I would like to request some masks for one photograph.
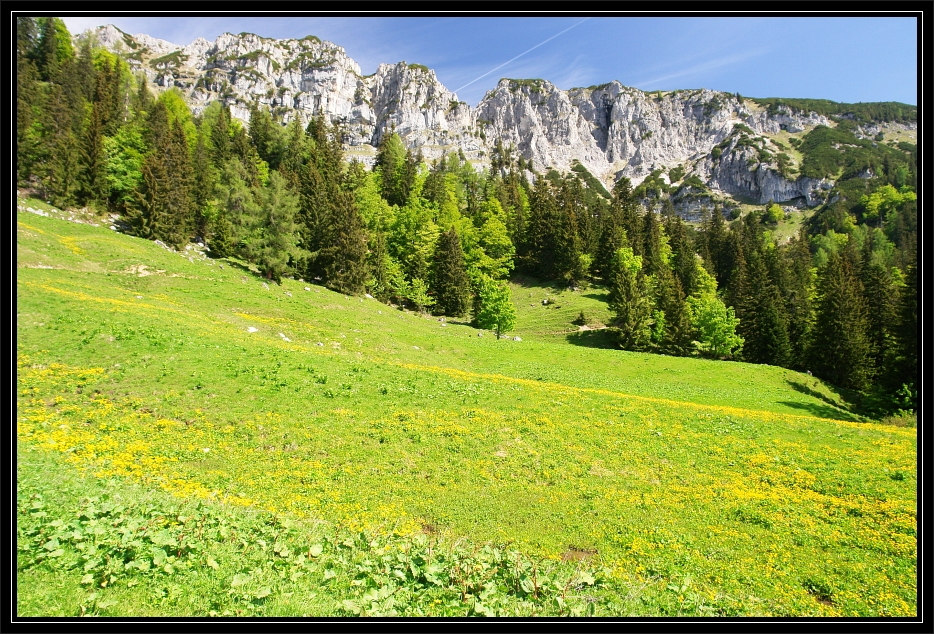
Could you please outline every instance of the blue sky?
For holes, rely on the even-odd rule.
[[[563,89],[616,81],[645,90],[703,88],[737,92],[750,97],[824,98],[842,102],[893,101],[917,104],[917,35],[915,18],[703,17],[699,18],[595,17],[261,17],[216,16],[203,18],[157,17],[64,17],[72,33],[110,22],[130,34],[145,33],[184,46],[200,36],[210,41],[224,32],[251,32],[270,38],[300,38],[311,34],[342,46],[367,75],[375,71],[379,63],[409,62],[423,64],[435,70],[440,82],[473,106],[502,78],[545,78]]]

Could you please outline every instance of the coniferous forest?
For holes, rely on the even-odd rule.
[[[539,173],[511,148],[497,145],[488,171],[478,171],[457,152],[428,163],[391,129],[382,136],[374,169],[345,159],[340,126],[322,118],[281,123],[266,109],[255,106],[245,126],[218,100],[194,117],[180,94],[170,89],[155,97],[143,78],[132,75],[125,61],[85,40],[76,46],[60,19],[17,19],[16,184],[61,207],[82,207],[120,215],[122,231],[181,249],[192,240],[205,244],[213,257],[235,257],[256,266],[268,281],[290,277],[317,280],[335,290],[451,317],[470,317],[480,326],[504,333],[515,319],[505,281],[517,273],[572,286],[601,285],[607,288],[616,341],[622,349],[745,361],[806,371],[858,396],[864,410],[875,415],[914,409],[917,396],[917,147],[903,142],[896,148],[855,139],[852,120],[838,117],[836,129],[816,127],[801,146],[807,169],[840,174],[829,197],[790,240],[779,242],[773,233],[782,209],[772,203],[731,220],[717,207],[705,211],[701,224],[689,224],[676,214],[665,187],[636,187],[622,177],[609,192],[580,164],[569,174]],[[844,142],[859,151],[835,151]]]

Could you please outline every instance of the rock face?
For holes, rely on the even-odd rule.
[[[247,122],[251,103],[266,105],[283,123],[297,118],[304,124],[313,116],[323,115],[343,124],[348,154],[372,165],[379,140],[394,128],[408,147],[420,149],[427,160],[460,150],[473,163],[486,167],[496,140],[513,147],[540,172],[549,167],[566,172],[575,159],[608,186],[623,175],[637,184],[654,170],[676,168],[702,179],[713,193],[757,203],[795,201],[816,205],[826,184],[808,179],[791,180],[780,175],[775,165],[758,160],[782,151],[763,136],[797,132],[830,123],[823,115],[780,109],[772,115],[755,103],[732,94],[706,90],[645,93],[614,81],[600,86],[562,90],[545,80],[503,80],[473,109],[444,87],[431,69],[412,63],[381,64],[373,75],[363,76],[358,64],[338,45],[315,38],[276,40],[249,34],[223,34],[212,43],[200,38],[184,48],[146,35],[131,36],[110,25],[92,31],[102,45],[125,56],[134,71],[145,73],[155,90],[179,88],[196,114],[217,99],[229,106],[233,116]],[[748,145],[736,145],[739,125],[754,136],[764,155]],[[727,143],[714,158],[713,149]]]

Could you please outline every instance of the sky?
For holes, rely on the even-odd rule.
[[[380,63],[420,63],[434,70],[440,82],[474,107],[502,78],[547,79],[562,89],[606,83],[613,80],[647,91],[702,88],[734,92],[751,97],[817,98],[842,102],[895,101],[917,105],[918,61],[917,25],[914,17],[586,17],[283,17],[279,16],[145,17],[101,17],[83,16],[62,18],[72,33],[110,23],[130,34],[143,33],[185,46],[200,36],[211,41],[224,32],[239,33],[245,31],[272,38],[300,38],[310,34],[339,45],[359,64],[364,75],[374,73]]]

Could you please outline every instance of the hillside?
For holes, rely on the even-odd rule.
[[[193,246],[181,254],[109,229],[26,213],[26,208],[59,215],[31,198],[17,215],[17,414],[21,486],[66,501],[60,511],[32,499],[36,548],[76,562],[73,568],[43,564],[17,572],[22,604],[47,614],[37,578],[75,588],[64,610],[109,614],[108,609],[151,604],[157,591],[165,614],[235,610],[247,614],[391,612],[383,587],[438,588],[410,595],[423,614],[481,613],[504,592],[501,613],[561,613],[564,601],[597,614],[911,615],[915,613],[916,430],[855,421],[834,392],[812,377],[777,367],[651,355],[592,347],[574,335],[570,321],[582,310],[599,320],[605,309],[600,289],[557,291],[528,280],[512,284],[520,340],[495,338],[455,319],[442,321],[295,279],[268,285],[240,261],[207,258]],[[156,490],[149,508],[172,508],[171,495],[204,503],[192,512],[212,526],[234,521],[256,550],[199,556],[201,547],[170,549],[137,557],[160,571],[125,569],[108,578],[85,566],[95,586],[82,589],[81,540],[59,535],[36,514],[70,513],[81,521],[80,493],[52,492],[36,475],[38,464],[90,491],[99,478],[125,498]],[[542,590],[555,603],[538,606],[538,588],[494,576],[461,593],[453,563],[424,577],[377,581],[376,562],[420,535],[453,542],[508,544],[530,560],[568,566],[566,592]],[[303,540],[307,521],[380,537],[339,561],[340,541],[322,541],[327,564],[295,562]],[[215,603],[194,603],[171,589],[174,578],[195,580],[206,565],[216,569]],[[316,601],[296,608],[287,574],[315,589]],[[266,524],[219,517],[250,510],[279,518]],[[573,577],[573,562],[597,573],[595,577]]]

